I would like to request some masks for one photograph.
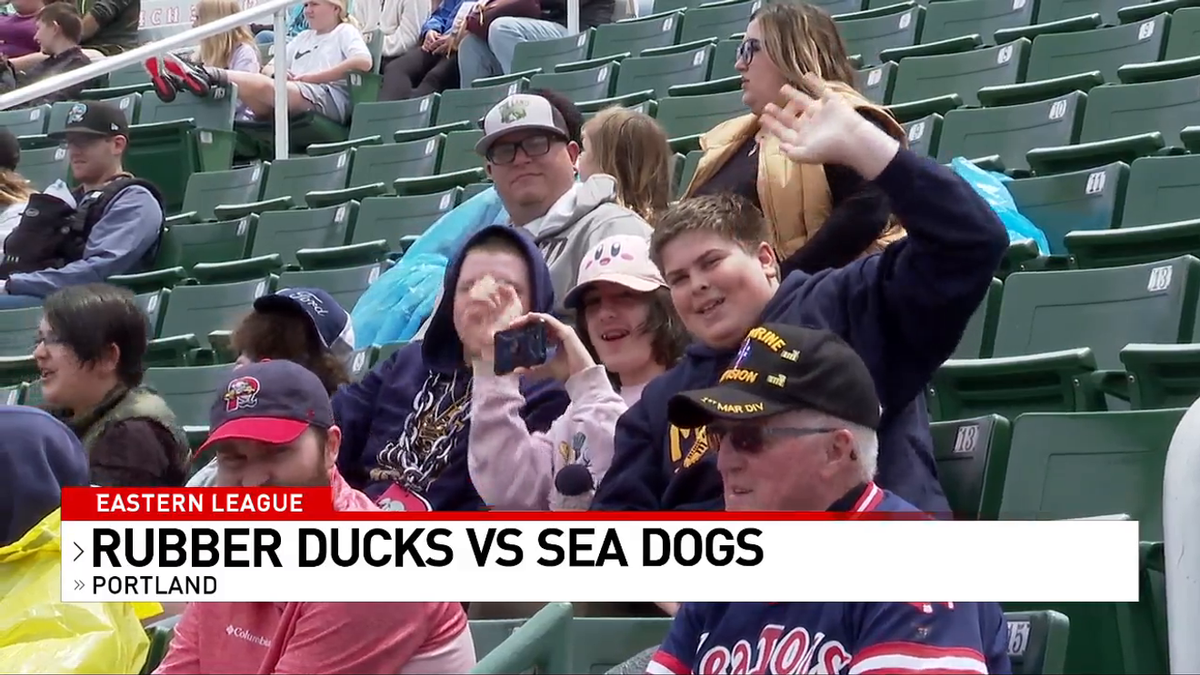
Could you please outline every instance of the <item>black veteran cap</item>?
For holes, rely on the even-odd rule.
[[[767,324],[752,329],[743,343],[732,365],[723,373],[716,387],[679,393],[668,402],[669,422],[682,430],[706,425],[714,419],[751,420],[798,409],[812,409],[873,429],[878,428],[881,411],[873,380],[865,364],[855,351],[838,336],[829,331],[776,324]]]

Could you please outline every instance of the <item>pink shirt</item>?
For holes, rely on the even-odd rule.
[[[11,15],[0,16],[0,54],[12,58],[23,56],[40,51],[40,47],[34,38],[36,30],[36,14],[26,15],[11,14]]]
[[[356,675],[410,673],[466,673],[477,663],[466,616],[459,603],[190,603],[176,626],[170,649],[156,672],[165,675],[188,673],[312,673]],[[335,470],[332,479],[335,508],[344,511],[379,510],[365,495],[349,487]]]

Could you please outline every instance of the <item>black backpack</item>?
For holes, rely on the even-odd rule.
[[[148,190],[162,207],[163,199],[158,189],[152,183],[126,174],[116,178],[101,188],[75,194],[80,201],[75,209],[57,198],[43,193],[36,193],[31,196],[18,224],[4,242],[4,256],[0,266],[0,278],[7,279],[10,274],[34,272],[52,268],[56,269],[82,259],[92,227],[99,221],[114,198],[127,187],[138,185]],[[161,241],[161,225],[159,237],[138,266],[153,262]]]

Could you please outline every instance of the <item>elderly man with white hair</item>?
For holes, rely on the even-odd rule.
[[[716,387],[677,394],[668,403],[670,422],[683,430],[706,426],[709,440],[718,448],[718,467],[723,483],[726,510],[759,511],[918,512],[917,508],[874,483],[878,443],[875,434],[882,413],[870,372],[852,347],[830,331],[767,323],[751,330],[733,362]],[[1010,673],[1007,626],[998,603],[684,603],[676,615],[670,633],[645,670],[649,673],[744,673],[751,663],[774,672],[872,673],[877,672]]]

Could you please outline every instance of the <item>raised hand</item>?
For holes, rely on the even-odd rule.
[[[543,379],[552,378],[563,382],[576,373],[596,364],[576,332],[569,326],[550,315],[539,313],[529,313],[517,318],[508,328],[515,328],[539,321],[546,325],[549,341],[556,349],[554,356],[546,363],[529,369],[519,368],[516,372],[534,379]]]
[[[525,311],[519,296],[513,288],[505,284],[497,284],[493,289],[478,296],[474,293],[463,301],[468,303],[464,313],[467,325],[461,331],[460,338],[467,356],[472,359],[490,363],[494,361],[494,351],[495,333],[508,327],[513,319]]]
[[[848,101],[819,78],[811,74],[805,76],[804,85],[814,93],[814,97],[787,84],[780,92],[788,99],[784,108],[768,103],[761,117],[761,126],[779,140],[781,150],[794,162],[808,164],[832,164],[849,166],[869,180],[881,173],[899,149],[899,143],[860,115]]]

